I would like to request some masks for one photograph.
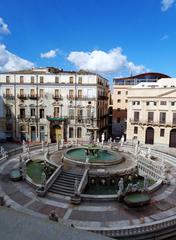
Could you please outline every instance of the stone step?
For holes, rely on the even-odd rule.
[[[55,179],[57,180],[53,183],[55,183],[63,185],[67,185],[74,186],[75,182],[76,181],[69,181],[67,178],[66,180],[62,179]],[[78,182],[79,183],[80,183],[79,179]]]
[[[58,192],[58,190],[52,189],[50,189],[50,192],[57,194],[59,194],[65,196],[70,196],[70,197],[74,195],[75,194],[71,193],[65,192],[67,193],[63,192]]]
[[[54,191],[60,194],[64,193],[64,194],[68,193],[73,195],[74,193],[74,191],[72,190],[65,189],[61,189],[56,187],[55,189],[54,185],[50,190],[52,193]]]
[[[72,177],[68,176],[70,177],[64,176],[58,176],[57,180],[58,179],[61,179],[68,180],[66,179],[75,181],[75,179],[76,179],[80,180],[81,178],[76,177]]]
[[[82,177],[82,174],[79,174],[71,172],[66,172],[64,171],[60,174],[63,175],[61,174],[68,176],[73,176]]]
[[[63,185],[54,183],[52,187],[56,187],[64,189],[69,189],[73,190],[74,189],[74,185],[69,186],[71,185]]]

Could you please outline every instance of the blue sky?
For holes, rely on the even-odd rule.
[[[12,70],[34,66],[55,66],[69,70],[73,70],[81,68],[100,73],[110,79],[115,76],[126,76],[145,71],[153,71],[165,73],[174,77],[176,68],[176,30],[175,26],[176,18],[176,0],[91,0],[87,1],[75,0],[2,0],[0,6],[0,71]]]

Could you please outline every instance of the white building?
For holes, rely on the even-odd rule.
[[[65,71],[61,69],[57,69],[52,67],[42,68],[4,73],[0,73],[0,94],[1,98],[0,105],[0,138],[5,135],[7,139],[35,141],[41,141],[54,142],[61,139],[68,140],[88,141],[90,137],[90,132],[94,131],[94,138],[99,137],[104,131],[107,135],[108,100],[108,81],[99,75],[81,70],[77,72],[73,71]]]
[[[139,140],[140,142],[148,144],[153,144],[166,145],[172,147],[176,147],[176,78],[163,78],[154,83],[149,82],[145,83],[141,83],[131,88],[128,93],[128,103],[127,126],[127,139],[131,140],[135,138]]]

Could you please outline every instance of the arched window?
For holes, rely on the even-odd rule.
[[[83,128],[79,127],[77,129],[77,138],[81,138],[82,136],[82,129]]]
[[[69,138],[73,138],[73,128],[71,126],[69,129]]]

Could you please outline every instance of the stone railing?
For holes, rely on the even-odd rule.
[[[81,194],[84,190],[88,182],[88,175],[89,169],[87,169],[89,168],[85,169],[84,173],[80,182],[78,189],[78,193]]]
[[[164,220],[154,221],[156,222],[150,223],[145,223],[140,225],[128,226],[129,227],[122,226],[118,228],[119,227],[108,227],[96,228],[90,227],[92,228],[86,227],[80,227],[75,226],[76,228],[81,229],[104,235],[111,237],[115,237],[119,239],[119,240],[126,239],[130,240],[134,239],[139,240],[147,239],[145,240],[160,239],[168,239],[168,238],[176,235],[176,217],[171,217]]]

